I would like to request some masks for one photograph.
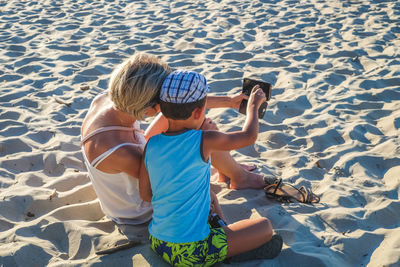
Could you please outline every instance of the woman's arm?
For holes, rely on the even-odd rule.
[[[139,180],[139,188],[140,196],[144,201],[151,202],[152,198],[152,191],[150,182],[148,172],[145,166],[144,159],[144,154],[141,161]]]
[[[207,100],[206,109],[215,108],[231,108],[238,109],[242,100],[245,99],[247,100],[249,97],[246,95],[242,93],[231,96],[210,96],[212,95],[207,96]]]
[[[151,123],[146,130],[144,135],[146,140],[148,140],[153,136],[159,134],[168,130],[168,121],[162,113],[160,112],[154,119]]]
[[[116,172],[123,172],[128,174],[134,178],[132,179],[137,179],[140,174],[140,167],[143,150],[141,148],[134,146],[127,146],[120,148],[109,156],[106,160],[101,163],[106,165],[107,169]]]

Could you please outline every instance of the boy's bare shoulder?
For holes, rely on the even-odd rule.
[[[222,135],[223,135],[223,133],[219,131],[215,130],[203,130],[203,141],[211,140],[216,139]]]

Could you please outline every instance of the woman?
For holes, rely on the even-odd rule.
[[[160,133],[168,128],[167,120],[159,114],[144,134],[137,122],[147,116],[154,116],[159,112],[158,97],[163,80],[173,71],[168,65],[156,57],[146,54],[139,54],[131,57],[124,62],[112,73],[109,86],[109,92],[97,96],[93,101],[83,122],[81,130],[82,138],[82,149],[88,172],[104,213],[118,224],[141,224],[147,222],[151,219],[152,209],[150,203],[140,200],[138,188],[138,180],[142,153],[147,139],[156,134]],[[248,169],[252,167],[239,165],[227,152],[219,152],[212,155],[212,164],[220,174],[220,180],[225,180],[229,176],[231,188],[237,189],[244,188],[262,188],[264,184],[262,175],[251,173]],[[238,108],[242,99],[248,98],[241,94],[231,97],[227,96],[223,97],[211,96],[207,98],[207,108],[224,107]],[[208,119],[203,124],[203,129],[216,129],[215,123]]]

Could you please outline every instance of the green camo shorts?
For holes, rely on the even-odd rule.
[[[162,241],[150,235],[151,248],[167,262],[173,266],[210,266],[226,259],[227,251],[227,241],[226,234],[223,228],[212,228],[209,235],[204,239],[199,241],[186,243],[174,243]]]

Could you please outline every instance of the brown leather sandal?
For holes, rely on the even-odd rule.
[[[282,179],[278,179],[275,183],[268,185],[264,188],[265,195],[269,198],[274,199],[280,202],[297,202],[310,204],[314,203],[318,203],[320,201],[320,197],[314,194],[311,189],[303,186],[299,189],[293,186],[282,182]]]

